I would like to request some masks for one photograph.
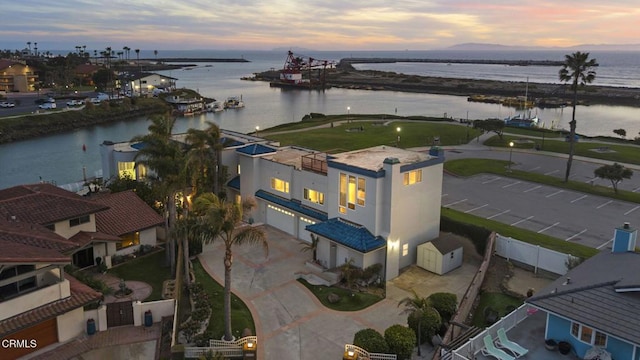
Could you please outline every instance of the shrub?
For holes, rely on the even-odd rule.
[[[389,353],[389,347],[384,337],[378,331],[368,328],[358,331],[354,336],[353,344],[364,349],[370,353]]]
[[[427,298],[430,300],[431,304],[439,313],[442,318],[442,322],[449,322],[456,311],[457,307],[457,298],[456,294],[440,292],[432,294]]]
[[[442,324],[442,320],[440,314],[434,309],[432,308],[422,313],[422,318],[418,321],[419,320],[416,312],[410,313],[407,319],[407,322],[410,329],[414,331],[416,339],[418,334],[418,322],[420,325],[420,339],[422,343],[425,340],[430,340],[432,336],[436,334],[440,328]]]
[[[469,238],[474,243],[476,250],[479,254],[483,255],[486,249],[487,240],[491,233],[491,231],[483,227],[471,224],[464,223],[442,216],[440,226],[442,231],[449,232]]]
[[[400,325],[393,325],[385,330],[384,337],[389,347],[390,352],[396,354],[399,360],[410,359],[416,342],[416,336],[413,330],[407,327]]]

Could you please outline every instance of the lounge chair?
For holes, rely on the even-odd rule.
[[[487,334],[483,339],[485,347],[481,351],[482,354],[486,356],[490,356],[495,358],[499,360],[515,360],[515,358],[502,350],[497,348],[494,343],[492,339],[491,335]]]
[[[497,330],[498,338],[495,344],[499,348],[505,349],[511,352],[517,358],[525,355],[528,353],[528,349],[526,349],[520,345],[508,339],[504,327]]]

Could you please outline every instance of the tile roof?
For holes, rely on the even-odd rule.
[[[25,312],[4,320],[0,321],[0,338],[1,338],[29,327],[91,303],[102,298],[102,294],[96,291],[69,275],[65,273],[65,277],[70,283],[71,296],[67,297]]]
[[[326,221],[306,226],[306,230],[329,239],[363,253],[369,252],[385,246],[386,242],[381,236],[376,237],[367,229],[363,226],[349,222],[339,218],[333,218]]]
[[[455,237],[450,234],[445,234],[431,241],[431,244],[442,254],[446,254],[451,252],[463,246]]]
[[[136,194],[131,190],[121,192],[113,193],[93,199],[94,202],[108,208],[109,209],[96,214],[96,225],[98,232],[119,236],[146,229],[163,224],[163,218],[148,205]]]
[[[275,204],[279,205],[288,209],[313,218],[322,221],[326,221],[328,217],[326,213],[324,212],[307,207],[301,204],[301,202],[297,200],[291,200],[280,197],[267,192],[263,190],[258,190],[255,194],[256,197],[263,199]]]
[[[22,185],[0,190],[0,217],[7,218],[15,217],[19,221],[45,225],[90,214],[99,212],[106,209],[106,206],[89,201],[78,195],[50,184],[42,183],[43,184]]]
[[[239,190],[240,190],[240,175],[237,175],[228,182],[227,185],[228,186],[234,189]]]
[[[0,260],[5,259],[6,261],[19,262],[23,259],[50,259],[56,261],[64,261],[69,260],[66,256],[62,255],[79,247],[79,244],[71,240],[66,239],[52,231],[47,229],[40,225],[11,221],[0,219],[0,240],[4,242],[0,254]]]
[[[69,239],[70,240],[76,243],[81,247],[83,247],[92,242],[96,241],[101,242],[110,241],[119,242],[123,240],[117,236],[107,234],[100,232],[92,232],[80,231]]]
[[[237,152],[249,155],[259,155],[276,152],[276,150],[270,147],[260,144],[252,144],[245,146],[236,150]]]
[[[640,344],[640,292],[636,286],[635,291],[617,292],[621,289],[632,290],[628,285],[638,283],[638,274],[640,274],[640,253],[629,252],[621,253],[601,252],[570,271],[526,301],[545,310],[597,329],[635,344]]]

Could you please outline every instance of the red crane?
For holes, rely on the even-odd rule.
[[[280,75],[280,82],[284,84],[311,88],[319,85],[323,88],[325,87],[326,79],[326,71],[327,67],[332,68],[335,66],[335,61],[315,59],[311,57],[306,57],[294,54],[292,51],[288,51],[288,55]],[[314,69],[319,69],[323,69],[320,73],[320,83],[312,81],[311,72]],[[308,79],[303,81],[303,71],[308,71]]]

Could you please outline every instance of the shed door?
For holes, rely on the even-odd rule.
[[[432,272],[436,273],[440,273],[440,269],[437,268],[437,256],[438,256],[437,252],[429,249],[425,249],[426,253],[425,260],[425,269]]]

